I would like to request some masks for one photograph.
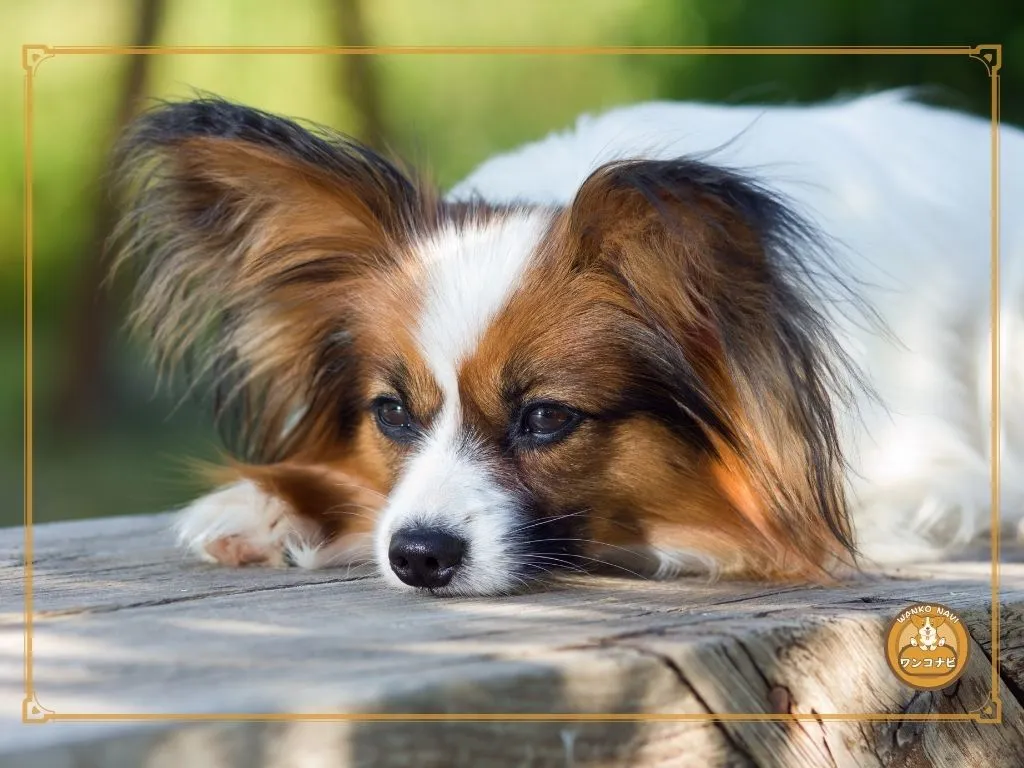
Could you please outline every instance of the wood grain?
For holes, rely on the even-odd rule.
[[[38,703],[55,713],[597,713],[698,715],[702,713],[969,713],[989,703],[991,650],[989,566],[981,561],[952,562],[879,574],[840,588],[787,588],[692,581],[665,583],[606,578],[568,578],[540,592],[503,599],[434,599],[390,591],[376,576],[336,571],[225,569],[185,561],[173,548],[166,514],[37,526],[34,531],[34,672]],[[0,765],[416,766],[690,766],[1024,766],[1024,564],[1006,563],[1001,571],[1002,724],[894,722],[713,722],[708,720],[641,722],[287,722],[21,723],[11,717],[0,721]],[[882,653],[884,627],[907,602],[935,600],[962,612],[974,642],[968,672],[948,690],[926,694],[905,687],[891,674]],[[0,529],[0,689],[8,712],[22,701],[23,615],[22,530]]]

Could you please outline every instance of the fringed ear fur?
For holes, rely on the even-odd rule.
[[[437,218],[438,197],[386,160],[349,139],[215,98],[163,105],[141,116],[128,130],[117,152],[115,170],[125,212],[116,235],[116,265],[130,263],[139,267],[132,326],[149,333],[153,352],[162,369],[186,367],[191,383],[212,376],[216,386],[219,423],[236,431],[234,443],[242,459],[260,462],[281,461],[295,452],[323,413],[317,398],[341,402],[351,396],[360,357],[352,351],[358,340],[360,284],[396,262],[406,237]]]
[[[579,267],[609,271],[634,302],[651,371],[677,405],[680,423],[700,425],[713,483],[757,539],[750,544],[759,554],[758,575],[826,575],[824,566],[837,561],[851,562],[854,552],[843,483],[846,469],[837,431],[836,408],[849,403],[861,379],[831,332],[820,301],[837,290],[856,300],[813,232],[780,198],[743,176],[693,160],[616,162],[599,169],[582,186],[569,213]]]

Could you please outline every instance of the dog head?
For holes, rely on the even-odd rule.
[[[374,554],[391,582],[450,593],[505,593],[556,570],[605,566],[661,574],[699,566],[750,576],[816,578],[852,550],[843,489],[843,465],[834,418],[834,399],[846,391],[848,369],[816,303],[808,259],[820,253],[810,230],[774,195],[742,175],[694,160],[618,162],[596,169],[564,208],[448,202],[429,185],[350,139],[215,99],[160,106],[139,119],[125,138],[117,166],[128,198],[120,257],[142,263],[134,322],[149,329],[159,360],[170,366],[191,358],[193,381],[216,380],[221,415],[233,414],[240,456],[273,477],[276,467],[340,468],[385,499],[373,516]]]

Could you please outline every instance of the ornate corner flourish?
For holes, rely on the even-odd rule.
[[[1001,67],[1002,61],[1002,44],[988,44],[975,47],[969,55],[971,58],[979,60],[986,67],[989,77],[996,75]]]
[[[977,712],[978,718],[980,722],[995,724],[1002,724],[1002,705],[1000,700],[996,699],[992,699],[981,707]]]
[[[46,709],[38,701],[36,692],[32,691],[23,701],[22,716],[23,723],[39,723],[48,722],[52,720],[55,713],[51,710]]]
[[[34,75],[39,65],[44,61],[56,55],[49,45],[31,44],[24,44],[22,47],[22,65],[27,74]]]

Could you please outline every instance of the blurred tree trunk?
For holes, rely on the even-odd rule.
[[[380,95],[376,55],[338,55],[341,78],[345,92],[355,109],[361,124],[358,138],[373,148],[380,150],[385,149],[387,138],[380,105]],[[369,42],[364,23],[362,0],[336,0],[334,6],[340,45],[347,47],[368,46]]]
[[[102,285],[107,269],[105,243],[116,221],[116,209],[102,178],[108,169],[104,166],[101,171],[93,220],[91,246],[84,255],[85,260],[75,282],[71,307],[63,337],[68,345],[61,359],[67,361],[64,376],[59,380],[55,408],[57,425],[61,432],[81,431],[96,424],[99,416],[109,404],[108,389],[104,386],[109,372],[109,349],[113,319],[112,292]],[[153,57],[148,55],[131,55],[125,58],[128,67],[122,84],[116,113],[106,148],[112,147],[116,137],[139,108]],[[124,7],[136,8],[131,44],[137,46],[154,46],[166,5],[164,0],[140,0]]]

